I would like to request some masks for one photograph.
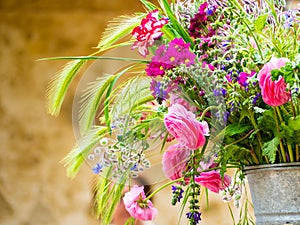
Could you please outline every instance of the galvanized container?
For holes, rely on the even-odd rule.
[[[283,164],[262,165],[256,166],[250,166],[245,168],[246,177],[247,177],[254,207],[254,211],[256,219],[256,225],[300,225],[300,163],[285,163]]]

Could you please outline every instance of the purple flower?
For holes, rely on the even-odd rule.
[[[256,103],[261,96],[261,95],[259,92],[253,99],[252,104],[255,105],[256,105]]]
[[[213,92],[214,96],[225,96],[227,93],[226,89],[222,88],[223,89],[214,89]]]
[[[165,88],[162,84],[162,83],[153,79],[152,80],[150,84],[150,90],[152,91],[152,95],[155,97],[159,104],[160,104],[169,97],[169,92],[171,91],[171,87],[167,87]]]
[[[181,198],[182,200],[183,195],[182,195],[184,191],[183,190],[181,187],[179,187],[172,185],[172,192],[174,196],[175,197],[177,202],[180,202]]]
[[[92,169],[95,174],[100,174],[98,173],[102,172],[102,170],[103,166],[98,163],[97,163],[95,167],[93,168]]]
[[[198,224],[199,222],[200,220],[201,222],[201,213],[196,211],[192,211],[194,212],[190,212],[186,213],[187,218],[194,222],[194,223],[191,224]]]
[[[211,5],[209,6],[208,6],[206,10],[206,14],[210,16],[214,14],[212,13],[214,13],[216,9],[215,6]]]

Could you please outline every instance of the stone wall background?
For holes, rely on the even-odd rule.
[[[101,33],[109,20],[116,16],[142,9],[138,0],[59,0],[25,0],[0,0],[0,128],[0,225],[92,225],[100,224],[91,215],[89,202],[91,197],[90,189],[92,177],[90,169],[86,166],[73,181],[66,177],[65,169],[60,161],[70,150],[75,140],[73,133],[72,120],[72,105],[77,79],[68,94],[59,117],[55,118],[46,114],[45,105],[45,92],[48,82],[65,62],[59,61],[35,61],[40,58],[46,57],[70,55],[84,55],[92,52],[91,48],[97,44]],[[172,225],[178,224],[178,208],[170,208],[169,189],[160,193],[155,199],[156,205],[161,211],[156,223],[160,225]],[[203,220],[202,225],[208,225],[218,224],[227,225],[232,224],[227,205],[222,203],[219,196],[211,196],[218,200],[211,203],[208,214],[209,218]]]

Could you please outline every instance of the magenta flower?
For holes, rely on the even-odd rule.
[[[149,220],[153,220],[154,218],[158,213],[157,209],[153,207],[153,205],[151,201],[149,199],[146,203],[145,200],[146,196],[145,195],[143,186],[140,186],[134,185],[129,192],[125,193],[123,200],[126,210],[128,211],[131,216],[137,219],[145,221]]]
[[[168,70],[180,65],[180,64],[184,64],[187,66],[189,66],[195,63],[195,61],[196,55],[192,52],[190,50],[190,43],[185,43],[182,38],[174,38],[169,44],[167,48],[167,46],[163,44],[158,47],[156,51],[154,56],[152,57],[151,62],[147,64],[146,72],[148,76],[155,77],[161,75],[159,76],[164,76],[166,70]]]
[[[192,150],[196,149],[204,145],[206,141],[205,135],[208,135],[208,126],[206,122],[201,122],[197,121],[194,114],[186,109],[185,107],[179,104],[175,104],[169,107],[168,114],[166,114],[164,119],[164,123],[169,133],[177,139],[180,145],[188,148]]]
[[[182,177],[182,173],[186,168],[190,153],[189,150],[182,147],[177,144],[168,147],[167,151],[164,152],[162,160],[163,168],[163,170],[165,174],[169,179],[174,180],[175,180]]]
[[[162,35],[161,29],[164,25],[168,23],[168,20],[163,18],[162,19],[158,19],[158,10],[154,10],[147,15],[146,18],[142,19],[141,24],[133,29],[132,34],[137,40],[133,43],[132,49],[138,48],[139,53],[144,57],[149,53],[148,47],[153,45],[154,44],[154,40],[158,38]]]
[[[244,87],[248,86],[248,83],[247,82],[249,77],[252,77],[255,73],[255,71],[253,71],[249,74],[245,72],[242,72],[238,75],[237,80],[237,81],[240,85],[240,86]]]
[[[201,174],[195,178],[195,182],[207,188],[211,191],[217,193],[219,193],[220,190],[223,190],[230,185],[231,181],[231,180],[230,176],[226,175],[224,175],[224,179],[223,180],[219,172],[215,170],[213,170],[211,171],[199,173]]]
[[[147,63],[147,68],[145,70],[148,76],[152,77],[156,77],[160,75],[160,76],[164,76],[166,70],[173,68],[174,67],[170,65],[163,62],[153,61],[151,61],[148,65]]]
[[[184,64],[187,66],[189,66],[195,63],[195,59],[196,55],[192,52],[190,51],[189,46],[190,48],[190,43],[185,43],[183,39],[181,38],[174,38],[169,44],[167,51],[164,56],[166,61],[165,62],[172,65],[177,66],[181,65],[179,64]]]
[[[286,103],[291,100],[291,95],[289,91],[287,91],[287,85],[284,81],[283,77],[280,76],[277,81],[272,81],[271,72],[272,70],[277,69],[278,69],[286,64],[285,63],[289,61],[287,58],[272,58],[269,62],[264,65],[263,67],[259,72],[257,76],[261,90],[262,97],[264,102],[269,105],[272,106],[278,106],[282,105]]]

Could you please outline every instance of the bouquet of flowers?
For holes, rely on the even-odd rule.
[[[299,88],[300,84],[299,76],[300,60],[299,29],[300,9],[285,10],[285,0],[263,0],[259,3],[255,0],[193,0],[177,1],[157,0],[157,5],[145,0],[140,0],[147,11],[128,16],[118,17],[111,22],[105,31],[97,47],[97,52],[88,56],[56,58],[72,60],[58,74],[52,82],[48,91],[48,109],[53,116],[58,114],[65,95],[71,81],[87,61],[113,59],[131,62],[114,74],[104,75],[88,85],[86,91],[82,97],[79,121],[82,138],[64,160],[69,177],[74,177],[85,161],[93,161],[92,171],[100,175],[96,195],[96,210],[103,224],[109,224],[115,207],[122,197],[122,191],[126,185],[130,184],[130,191],[124,195],[123,200],[127,210],[133,218],[144,220],[152,220],[158,212],[149,199],[163,188],[172,187],[172,204],[182,204],[182,211],[188,205],[186,216],[191,225],[196,224],[201,220],[201,210],[199,204],[199,195],[208,190],[217,193],[222,193],[224,200],[239,199],[244,166],[274,163],[299,162],[300,122]],[[131,180],[139,176],[140,172],[149,169],[151,165],[148,152],[156,147],[160,152],[163,172],[169,181],[147,196],[142,186],[131,185]],[[102,54],[112,48],[127,47],[136,52],[136,58],[116,58],[106,57]],[[226,174],[228,168],[237,168],[237,173],[232,178]]]

